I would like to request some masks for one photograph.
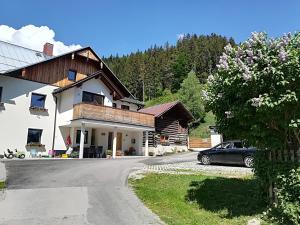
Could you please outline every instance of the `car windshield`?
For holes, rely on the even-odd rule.
[[[223,149],[227,149],[227,148],[231,147],[231,143],[228,142],[222,143],[214,147],[219,150]]]

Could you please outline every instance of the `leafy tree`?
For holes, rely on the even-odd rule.
[[[299,174],[300,148],[300,106],[299,102],[300,94],[300,33],[293,35],[289,34],[277,39],[269,39],[265,33],[253,33],[250,39],[234,49],[229,44],[220,58],[217,73],[209,78],[209,90],[207,94],[209,106],[215,114],[219,128],[227,137],[244,139],[259,149],[255,167],[255,173],[259,178],[264,189],[269,191],[269,197],[275,196],[274,208],[279,212],[274,215],[284,224],[300,224],[299,217],[300,205],[298,195],[298,201],[288,197],[300,192],[300,185],[290,189],[283,186],[282,180],[290,179],[289,174],[293,171]],[[283,210],[283,205],[289,205],[291,210]],[[272,187],[276,186],[280,192],[273,192]],[[298,218],[297,223],[290,218]]]
[[[194,71],[192,71],[188,73],[187,78],[183,80],[180,90],[178,92],[178,96],[180,101],[187,107],[194,117],[196,122],[198,122],[202,119],[204,118],[205,114],[204,105],[202,97],[202,93],[203,89]]]

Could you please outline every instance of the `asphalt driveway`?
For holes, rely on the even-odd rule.
[[[166,157],[120,159],[112,160],[101,159],[65,160],[6,160],[5,164],[7,172],[6,189],[2,193],[0,190],[0,225],[118,225],[135,225],[162,224],[159,218],[143,205],[127,185],[127,178],[131,171],[148,168],[153,169],[157,168],[160,171],[172,168],[179,169],[178,166],[182,166],[200,169],[205,166],[197,164],[197,152],[189,152],[191,153],[178,154]],[[246,168],[218,166],[207,166],[202,170],[227,170],[238,171]]]
[[[159,218],[146,208],[127,186],[127,177],[131,170],[135,168],[142,167],[144,159],[135,159],[99,160],[95,159],[75,160],[17,160],[5,162],[7,173],[7,189],[0,196],[0,225],[34,225],[38,224],[47,225],[78,225],[96,224],[111,225],[122,225],[161,224]]]

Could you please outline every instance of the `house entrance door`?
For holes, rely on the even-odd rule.
[[[117,133],[117,150],[122,150],[122,133]]]

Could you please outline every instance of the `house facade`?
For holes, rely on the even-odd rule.
[[[144,142],[148,139],[149,145],[149,151],[153,155],[162,155],[168,153],[173,153],[187,151],[188,149],[188,144],[189,140],[188,135],[188,123],[193,120],[193,116],[188,110],[182,103],[178,101],[157,105],[139,110],[139,112],[147,113],[152,114],[155,118],[155,131],[151,131],[148,136],[144,136]]]
[[[98,149],[101,153],[111,150],[113,156],[130,154],[141,155],[148,155],[148,141],[143,143],[143,136],[148,136],[149,132],[154,131],[154,115],[137,111],[143,107],[143,103],[137,100],[127,89],[90,47],[80,49],[58,56],[52,56],[53,46],[47,43],[44,47],[44,51],[40,52],[3,42],[0,42],[0,123],[2,128],[0,132],[0,155],[7,149],[16,149],[26,152],[27,157],[37,154],[43,156],[51,155],[55,152],[77,150],[80,158],[90,157],[91,149]]]

